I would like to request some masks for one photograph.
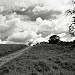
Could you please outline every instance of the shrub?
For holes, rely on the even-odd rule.
[[[60,37],[56,35],[52,35],[49,39],[49,44],[55,44],[60,42]]]

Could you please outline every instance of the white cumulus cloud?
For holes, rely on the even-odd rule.
[[[32,44],[36,44],[38,42],[48,41],[49,37],[53,34],[56,34],[60,36],[61,40],[66,41],[68,41],[75,38],[72,38],[69,34],[69,26],[71,23],[71,15],[67,15],[66,17],[65,12],[66,11],[69,9],[70,9],[71,5],[71,0],[64,0],[66,1],[62,0],[9,0],[11,1],[7,0],[0,0],[0,6],[1,4],[0,11],[1,13],[2,11],[4,12],[0,15],[0,35],[1,44],[3,41],[1,39],[2,38],[6,37],[4,43],[25,43],[32,42]],[[45,37],[44,38],[42,32],[45,33],[43,32],[48,32],[48,35]],[[9,8],[10,12],[8,10],[4,11],[5,7],[6,8]],[[12,10],[16,10],[14,14],[12,11]],[[21,11],[20,7],[24,9]],[[20,14],[16,13],[18,12],[22,13]],[[7,14],[4,13],[8,12],[8,14]],[[4,16],[2,14],[6,14]],[[11,11],[13,13],[10,13]]]

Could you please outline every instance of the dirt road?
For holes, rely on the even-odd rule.
[[[8,55],[1,58],[0,59],[0,67],[4,64],[15,58],[16,58],[22,54],[26,51],[32,47],[28,47],[19,51]]]

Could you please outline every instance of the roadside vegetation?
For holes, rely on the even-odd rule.
[[[4,56],[11,53],[18,51],[28,46],[24,45],[25,44],[0,44],[0,57]]]
[[[75,48],[74,44],[70,45],[66,45],[65,47],[65,45],[55,44],[49,44],[45,43],[47,44],[39,44],[32,47],[26,52],[24,53],[20,56],[12,60],[5,64],[0,67],[0,75],[75,75]]]

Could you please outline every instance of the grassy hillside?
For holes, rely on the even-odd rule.
[[[25,44],[0,44],[0,57],[4,56],[11,53],[15,52],[28,46],[24,45]]]
[[[0,75],[75,75],[75,45],[73,44],[67,45],[63,45],[57,44],[59,45],[53,44],[41,44],[39,45],[33,46],[33,47],[26,52],[25,52],[20,56],[14,59],[0,67]]]

